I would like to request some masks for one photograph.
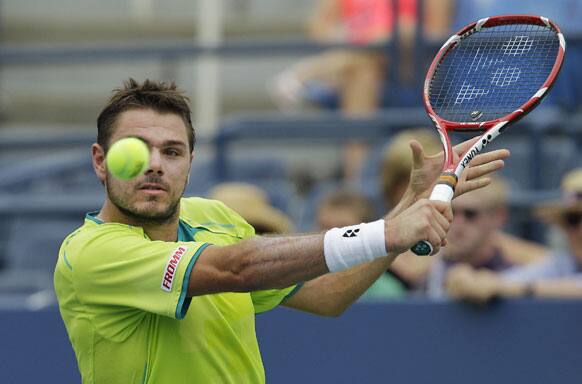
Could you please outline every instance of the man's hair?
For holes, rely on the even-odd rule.
[[[354,212],[358,216],[358,220],[365,222],[372,220],[374,217],[374,208],[372,202],[364,195],[356,191],[342,187],[341,189],[333,190],[324,195],[319,204],[320,208],[329,208],[348,209]]]
[[[195,132],[192,124],[190,107],[188,98],[179,90],[174,82],[167,83],[160,81],[155,81],[147,79],[141,84],[132,78],[129,78],[124,84],[122,88],[115,89],[113,95],[108,101],[106,105],[98,116],[97,124],[98,130],[97,139],[97,143],[107,151],[110,139],[119,115],[126,111],[136,109],[151,109],[159,113],[172,113],[180,116],[186,126],[189,139],[189,148],[192,152],[195,142]]]

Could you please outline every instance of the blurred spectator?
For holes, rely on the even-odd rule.
[[[450,252],[452,260],[445,262],[439,258],[419,257],[409,252],[402,254],[392,263],[390,270],[412,290],[421,288],[429,280],[429,294],[433,297],[443,296],[442,281],[445,267],[449,268],[457,261],[470,262],[480,266],[479,259],[485,264],[488,256],[468,256],[477,253],[488,253],[490,244],[496,244],[495,250],[501,255],[495,256],[495,260],[501,259],[508,266],[536,261],[546,252],[544,247],[515,237],[501,231],[507,219],[505,183],[499,179],[493,179],[493,185],[473,193],[464,195],[454,200],[453,207],[459,206],[461,217],[455,218],[448,237],[448,244],[442,252]],[[383,155],[380,176],[380,186],[385,206],[389,209],[395,206],[408,186],[410,171],[412,167],[412,156],[409,144],[412,139],[421,143],[427,155],[434,155],[442,150],[442,146],[436,134],[425,127],[403,131],[392,139]],[[465,219],[468,215],[481,213],[483,211],[483,216],[473,224]],[[491,211],[483,210],[491,205]]]
[[[427,279],[427,296],[434,298],[443,298],[447,296],[445,289],[445,282],[450,275],[454,275],[457,269],[487,270],[497,272],[505,271],[514,266],[533,263],[540,260],[547,250],[541,246],[501,232],[503,227],[508,218],[507,203],[507,189],[504,181],[499,178],[492,178],[492,184],[482,189],[456,198],[452,203],[454,219],[447,237],[447,246],[442,248],[440,254],[434,257]]]
[[[336,189],[323,196],[317,208],[316,217],[317,230],[322,231],[337,227],[342,227],[371,221],[375,219],[373,207],[371,201],[363,195],[355,191],[348,189]],[[406,290],[404,284],[389,272],[385,272],[364,294],[361,300],[380,300],[390,298],[400,297],[404,295]]]
[[[339,106],[344,113],[360,115],[371,112],[379,107],[382,87],[385,82],[386,65],[388,60],[384,52],[376,50],[352,49],[333,49],[321,54],[306,58],[285,71],[276,78],[272,88],[275,99],[283,109],[296,108],[307,102],[311,102],[330,107]],[[326,43],[343,43],[360,44],[387,43],[391,39],[396,26],[399,39],[398,43],[404,51],[399,57],[400,77],[407,78],[412,77],[410,55],[413,43],[417,21],[417,0],[397,0],[397,4],[386,0],[320,0],[309,24],[309,33],[314,40]],[[449,30],[452,1],[424,0],[425,10],[424,31],[430,36],[442,38]]]
[[[268,234],[288,234],[294,232],[294,227],[287,215],[269,204],[268,196],[265,191],[258,187],[251,184],[250,183],[223,183],[216,186],[209,192],[209,198],[221,201],[230,208],[238,213],[250,224],[254,227],[255,233],[259,235]]]
[[[363,114],[371,112],[377,108],[386,63],[384,52],[368,50],[333,49],[302,60],[275,78],[272,89],[274,98],[283,110],[299,107],[306,102],[315,102],[325,106],[335,106],[337,97],[339,106],[346,114]],[[365,44],[386,42],[390,35],[394,21],[390,2],[381,0],[356,1],[352,0],[320,0],[309,24],[309,33],[314,40],[326,43],[344,43]]]
[[[328,51],[302,60],[276,77],[270,87],[273,97],[282,110],[296,110],[307,104],[313,104],[330,108],[340,108],[343,113],[357,116],[371,113],[380,107],[382,95],[386,93],[387,64],[390,59],[383,51],[370,49],[332,49]],[[389,0],[320,0],[309,25],[310,36],[315,40],[326,43],[349,43],[357,45],[380,43],[388,43],[397,28],[401,53],[398,57],[397,69],[400,80],[410,83],[413,79],[412,49],[417,20],[417,0],[397,0],[396,6]],[[424,3],[426,16],[425,29],[430,35],[441,35],[448,31],[451,0],[442,1],[426,0]],[[368,147],[360,142],[351,142],[346,146],[343,174],[349,181],[357,177]]]
[[[497,273],[467,269],[461,269],[447,279],[447,289],[452,297],[480,302],[486,301],[497,296],[512,297],[529,296],[552,297],[582,297],[582,168],[578,168],[565,176],[562,183],[562,200],[544,204],[538,207],[537,212],[540,218],[550,224],[558,226],[564,233],[568,241],[569,251],[554,251],[542,260],[531,265],[513,268],[501,273]]]

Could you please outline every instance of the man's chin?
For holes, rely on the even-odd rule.
[[[138,216],[145,218],[157,219],[170,218],[174,213],[173,209],[172,212],[168,204],[154,203],[153,205],[151,201],[143,204],[137,205],[133,211]]]
[[[134,218],[140,221],[166,221],[174,217],[178,207],[172,207],[168,202],[150,201],[141,201],[139,202],[135,202],[131,208],[126,208],[124,209],[118,206],[125,214]]]

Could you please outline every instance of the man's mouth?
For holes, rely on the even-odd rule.
[[[140,185],[138,189],[139,190],[152,193],[158,193],[165,192],[166,188],[161,184],[155,183],[145,183],[141,185]]]

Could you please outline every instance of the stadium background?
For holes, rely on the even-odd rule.
[[[377,164],[382,146],[397,132],[406,127],[431,126],[420,104],[420,87],[428,62],[441,42],[419,33],[415,41],[415,84],[399,85],[397,75],[388,73],[393,88],[380,111],[361,118],[347,118],[331,106],[288,115],[277,111],[267,89],[268,81],[285,67],[307,55],[327,48],[308,39],[304,26],[315,2],[304,0],[196,0],[51,1],[5,0],[0,3],[0,304],[0,382],[78,382],[74,358],[57,311],[51,285],[52,267],[62,238],[81,223],[84,212],[100,207],[103,192],[90,167],[89,145],[95,140],[95,117],[112,89],[128,77],[174,80],[191,96],[199,142],[188,193],[203,195],[218,182],[232,180],[252,182],[266,189],[273,204],[289,214],[300,231],[311,230],[314,206],[322,191],[338,182],[334,179],[341,156],[340,146],[346,139],[359,138],[374,144],[356,186],[372,198],[378,197]],[[582,306],[576,302],[510,301],[482,308],[464,305],[411,300],[357,305],[343,317],[330,320],[279,310],[258,317],[258,330],[269,382],[332,382],[336,383],[419,382],[578,382],[582,376],[582,339],[577,320],[581,318]],[[522,236],[548,243],[545,228],[531,218],[530,209],[535,202],[557,195],[560,177],[569,169],[582,165],[582,117],[580,113],[582,85],[582,0],[504,2],[488,0],[456,0],[451,31],[483,16],[506,13],[535,13],[551,17],[562,29],[568,41],[565,68],[548,102],[504,136],[497,145],[509,146],[513,154],[504,173],[511,181],[510,204],[513,212],[509,230]],[[396,56],[398,47],[391,43],[379,49]]]

